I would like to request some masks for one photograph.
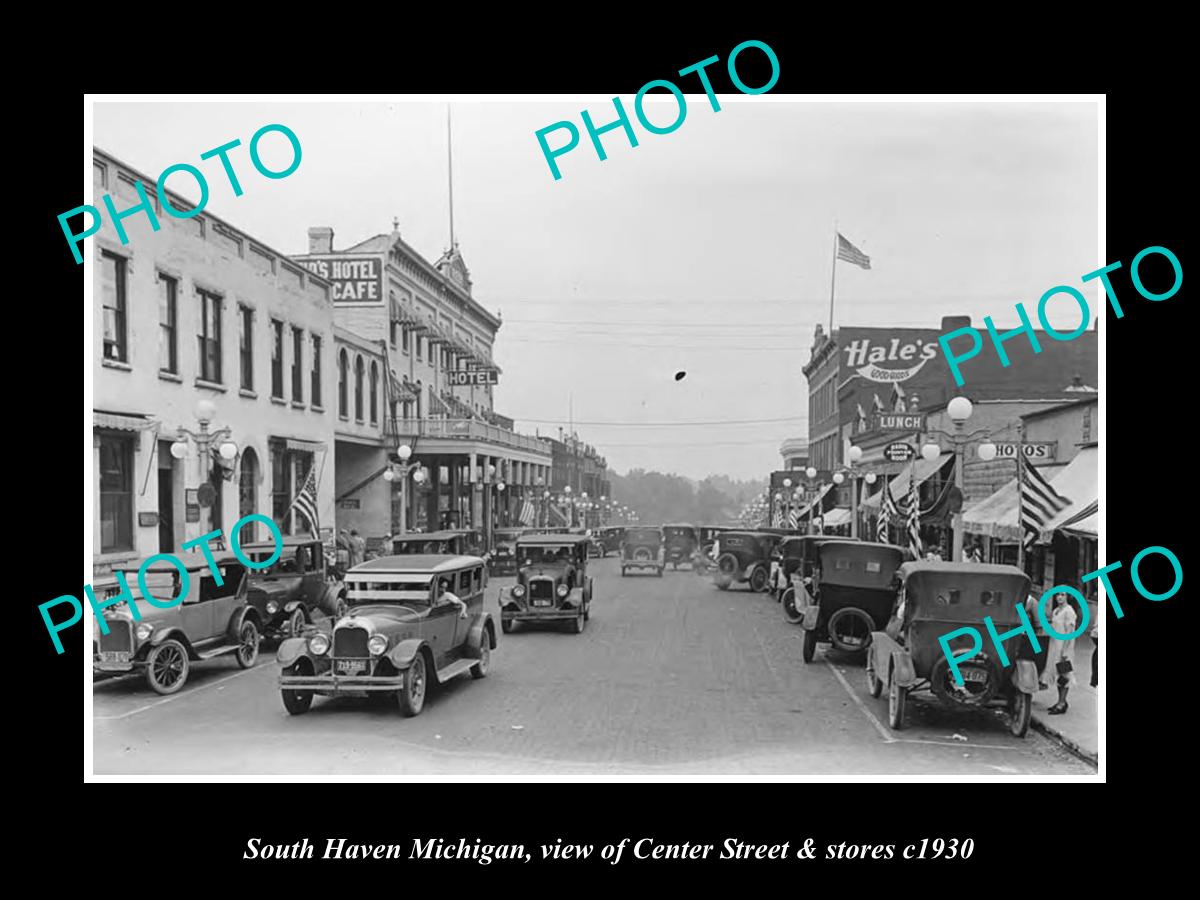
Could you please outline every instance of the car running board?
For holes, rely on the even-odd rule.
[[[478,663],[478,660],[467,658],[461,658],[449,664],[444,668],[437,670],[437,677],[439,682],[444,682],[470,670],[470,668]]]
[[[208,660],[223,655],[235,652],[240,648],[241,644],[234,644],[232,645],[227,645],[212,649],[208,649],[201,651],[197,649],[196,654],[199,660]]]

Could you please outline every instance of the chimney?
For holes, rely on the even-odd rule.
[[[971,326],[971,320],[970,316],[944,316],[941,321],[941,331],[945,332]]]
[[[310,227],[308,230],[309,248],[308,252],[311,254],[328,254],[333,252],[332,247],[333,237],[334,233],[332,228],[327,226],[320,227]]]

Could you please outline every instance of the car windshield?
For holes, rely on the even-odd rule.
[[[278,560],[271,565],[265,568],[251,570],[250,575],[251,579],[269,578],[287,574],[298,574],[302,571],[294,551],[283,551]],[[254,562],[261,563],[271,558],[276,553],[272,551],[256,551],[245,554]]]
[[[524,565],[543,565],[563,563],[571,561],[573,557],[573,551],[571,546],[553,546],[523,545],[518,548],[518,554],[521,558]]]
[[[347,576],[347,600],[350,607],[371,604],[397,604],[419,609],[428,608],[430,604],[430,584],[433,576],[405,575],[392,577],[384,575],[369,575],[360,579]]]

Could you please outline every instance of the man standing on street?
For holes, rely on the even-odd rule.
[[[361,537],[356,529],[351,529],[350,534],[350,541],[353,548],[353,556],[357,564],[365,561],[366,545],[365,539]]]

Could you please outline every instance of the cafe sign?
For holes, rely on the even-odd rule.
[[[333,257],[299,260],[309,271],[331,282],[331,297],[334,303],[380,303],[382,299],[382,260],[377,257],[351,258],[339,255]]]
[[[1014,461],[1017,457],[1018,447],[1022,448],[1024,455],[1026,459],[1040,462],[1048,462],[1056,459],[1057,441],[1043,442],[1028,442],[996,441],[995,445],[997,449],[997,459],[1009,459]]]
[[[912,459],[915,455],[915,450],[913,446],[904,442],[894,442],[889,444],[884,448],[883,453],[884,458],[890,462],[906,462]]]

